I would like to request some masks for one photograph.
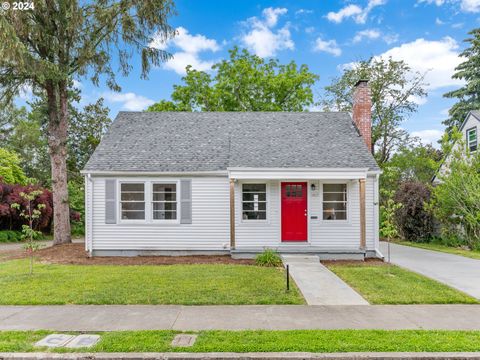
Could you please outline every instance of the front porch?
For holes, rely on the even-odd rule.
[[[322,259],[349,259],[362,260],[368,257],[383,257],[378,248],[378,173],[370,172],[366,169],[229,169],[230,191],[230,252],[234,258],[250,258],[267,248],[273,249],[282,254],[316,254]]]

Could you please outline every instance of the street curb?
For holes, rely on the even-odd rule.
[[[430,353],[426,352],[369,352],[335,353],[280,352],[272,353],[226,353],[217,352],[215,353],[0,353],[0,360],[58,360],[62,359],[69,360],[139,360],[198,360],[202,359],[213,360],[233,360],[237,359],[246,360],[290,360],[314,359],[329,360],[353,360],[366,359],[399,360],[434,360],[438,359],[445,360],[480,360],[480,352],[446,352],[442,353],[434,352]]]

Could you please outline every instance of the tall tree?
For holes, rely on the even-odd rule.
[[[129,59],[135,51],[141,52],[142,71],[141,76],[145,79],[152,64],[157,65],[170,57],[165,51],[148,46],[155,36],[157,40],[164,41],[174,35],[174,30],[168,23],[168,18],[175,12],[172,0],[108,0],[92,1],[62,0],[41,0],[34,3],[35,8],[25,11],[6,11],[0,18],[0,99],[8,101],[26,86],[32,86],[35,90],[43,92],[47,99],[49,119],[47,127],[49,150],[51,161],[54,214],[54,244],[71,242],[67,180],[67,137],[69,121],[68,106],[68,87],[74,77],[89,76],[94,84],[98,84],[101,78],[105,78],[107,86],[118,92],[120,88],[115,79],[117,71],[126,76],[132,68]],[[112,68],[110,61],[115,52],[118,54],[119,71]]]
[[[112,121],[109,117],[109,108],[103,105],[104,98],[100,98],[94,103],[86,105],[81,111],[73,107],[68,138],[68,158],[67,165],[70,175],[80,175],[79,173],[83,168],[97,146],[110,125]]]
[[[410,140],[407,132],[400,128],[401,123],[409,116],[417,110],[418,105],[416,100],[426,96],[424,75],[414,71],[404,62],[391,59],[373,58],[368,60],[357,62],[353,66],[345,69],[341,77],[334,79],[331,85],[325,87],[325,98],[321,101],[326,110],[352,111],[353,101],[353,89],[358,80],[365,79],[369,80],[372,98],[372,143],[376,159],[380,165],[388,161],[394,150],[400,146],[405,145]]]
[[[467,60],[459,64],[455,69],[455,73],[451,78],[465,80],[465,85],[458,89],[447,93],[444,96],[448,98],[454,98],[458,100],[449,111],[449,118],[442,122],[447,126],[447,130],[450,134],[455,126],[460,127],[469,111],[480,109],[480,27],[469,32],[470,37],[464,41],[470,45],[459,55]]]
[[[30,112],[25,112],[24,116],[19,117],[11,116],[9,122],[10,131],[8,135],[5,139],[5,147],[16,152],[19,156],[21,166],[28,177],[35,179],[44,186],[50,186],[50,161],[48,153],[48,143],[44,125],[45,121],[43,112],[39,112],[34,103],[32,103]]]
[[[299,66],[294,62],[284,65],[273,59],[267,61],[245,50],[241,51],[236,47],[230,51],[230,58],[215,64],[211,68],[216,71],[213,76],[206,72],[194,70],[189,65],[186,69],[186,76],[182,78],[184,85],[175,85],[170,100],[162,100],[148,108],[148,111],[304,111],[314,102],[312,88],[319,77],[309,71],[306,65]]]

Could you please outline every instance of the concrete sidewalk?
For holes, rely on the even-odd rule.
[[[187,330],[231,330],[254,329],[279,330],[296,329],[444,329],[459,330],[480,330],[480,305],[416,305],[334,306],[257,305],[247,306],[218,306],[134,305],[59,305],[57,306],[0,306],[0,330],[33,330],[46,329],[60,331],[102,331],[125,330],[160,330],[164,329]]]
[[[308,305],[368,305],[369,303],[346,283],[323,265],[318,256],[306,255],[282,255],[282,259],[285,265],[289,264],[290,273],[295,282],[303,295]]]
[[[457,255],[396,244],[391,244],[391,262],[395,264],[426,276],[450,286],[466,293],[480,300],[480,260],[473,259]],[[380,247],[382,252],[386,256],[388,243],[381,242]]]

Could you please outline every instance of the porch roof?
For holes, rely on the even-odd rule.
[[[379,174],[380,170],[371,171],[367,168],[322,168],[320,169],[306,168],[241,168],[229,168],[228,170],[229,178],[241,180],[273,180],[277,179],[314,180],[332,180],[336,179],[341,180],[346,180],[365,179],[368,174]]]

